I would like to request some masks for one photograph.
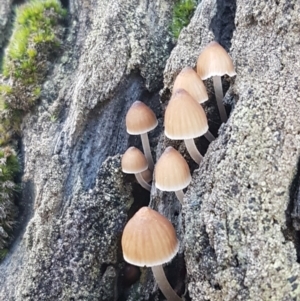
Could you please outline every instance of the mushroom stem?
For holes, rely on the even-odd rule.
[[[150,183],[152,180],[152,172],[148,169],[146,170],[142,172],[141,171],[141,176],[142,176],[145,182]]]
[[[204,135],[206,139],[210,142],[213,142],[211,141],[215,140],[215,138],[209,130],[204,134]]]
[[[135,175],[136,179],[140,185],[144,188],[149,191],[151,191],[151,187],[144,179],[141,174],[142,173],[136,173]]]
[[[148,162],[148,167],[152,172],[154,168],[154,162],[152,156],[149,142],[148,135],[147,133],[142,133],[141,136],[142,144],[145,156]]]
[[[195,144],[194,139],[184,139],[184,140],[187,150],[189,153],[192,159],[198,164],[200,164],[200,163],[203,158],[203,157],[198,150]]]
[[[183,189],[176,191],[175,192],[176,196],[182,205],[183,205],[183,202],[184,194],[182,190]]]
[[[160,289],[165,297],[166,297],[167,301],[182,301],[182,300],[175,292],[172,288],[167,279],[163,270],[162,265],[157,265],[159,266],[155,266],[151,267],[154,275],[154,277]]]
[[[227,120],[227,115],[224,104],[223,103],[223,92],[222,85],[221,76],[213,76],[213,83],[215,92],[215,96],[217,101],[217,104],[219,112],[221,119],[222,122],[226,122]]]

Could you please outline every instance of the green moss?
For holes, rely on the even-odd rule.
[[[7,249],[4,249],[0,250],[0,261],[3,260],[6,255],[7,255],[8,251]]]
[[[31,1],[17,8],[13,34],[7,48],[6,54],[3,61],[3,74],[6,78],[11,77],[13,80],[13,97],[6,98],[11,107],[26,111],[35,104],[40,95],[41,85],[47,71],[48,62],[59,48],[61,44],[61,40],[63,31],[62,22],[67,13],[62,7],[59,0],[31,0]]]
[[[10,240],[16,214],[14,202],[14,197],[19,188],[17,184],[14,182],[17,174],[20,170],[19,160],[14,150],[9,146],[3,147],[5,148],[0,148],[0,261],[4,258],[7,252],[7,246]]]
[[[182,28],[188,25],[193,14],[196,8],[199,1],[200,0],[178,0],[175,5],[173,9],[173,14],[171,27],[171,31],[173,35],[177,40],[182,29]]]
[[[0,93],[3,94],[8,94],[8,95],[12,93],[12,87],[8,85],[0,85]]]
[[[62,22],[67,13],[61,6],[59,0],[33,0],[16,9],[16,17],[14,25],[14,30],[3,59],[3,75],[9,79],[7,81],[1,78],[0,89],[0,206],[0,260],[4,258],[7,253],[7,247],[9,243],[16,215],[16,208],[14,204],[14,199],[20,187],[14,182],[20,170],[20,166],[18,158],[15,151],[8,145],[14,141],[16,134],[20,134],[20,126],[24,112],[32,107],[41,94],[41,88],[49,65],[49,61],[57,54],[60,47],[63,31],[63,26]]]

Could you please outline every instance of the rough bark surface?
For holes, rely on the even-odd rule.
[[[1,50],[5,41],[7,37],[8,26],[10,22],[11,14],[11,10],[12,0],[2,0],[0,4],[0,34],[0,50]]]
[[[300,146],[299,105],[298,76],[300,69],[297,57],[299,50],[299,1],[241,1],[237,0],[236,5],[235,29],[232,39],[230,52],[233,58],[237,74],[228,98],[232,95],[235,106],[227,123],[220,128],[218,139],[211,144],[199,169],[194,173],[192,185],[188,189],[183,210],[185,230],[184,237],[188,288],[190,297],[194,300],[298,300],[300,296],[299,278],[300,274],[300,267],[297,261],[297,238],[298,234],[290,223],[294,197],[291,189],[293,181],[298,177],[297,172]],[[219,15],[212,8],[218,9],[219,2],[203,1],[190,25],[181,37],[167,64],[165,80],[166,86],[171,86],[173,76],[181,66],[182,62],[195,64],[195,60],[199,52],[213,35],[213,22],[207,17],[211,14]],[[225,28],[216,38],[225,47],[229,45]],[[195,31],[206,35],[191,42],[186,42],[195,37]],[[190,50],[188,55],[185,50],[187,43]]]
[[[162,193],[152,187],[150,205],[166,215],[175,225],[181,244],[179,254],[165,270],[177,292],[195,301],[250,300],[292,301],[300,299],[299,197],[300,101],[298,86],[300,67],[298,60],[299,46],[299,2],[295,0],[262,1],[248,0],[202,0],[189,26],[182,31],[176,46],[170,54],[170,39],[168,31],[173,1],[73,1],[69,3],[70,14],[69,31],[66,37],[65,52],[56,64],[44,85],[41,102],[36,110],[28,114],[23,123],[22,152],[24,163],[22,213],[15,241],[8,256],[0,265],[0,300],[17,301],[46,300],[163,300],[148,269],[142,269],[138,283],[131,279],[136,271],[123,263],[120,245],[120,236],[127,220],[139,206],[149,203],[149,195],[135,184],[133,178],[123,176],[120,167],[120,156],[129,145],[140,145],[139,139],[127,135],[123,124],[128,107],[138,98],[152,107],[160,119],[160,126],[149,138],[158,158],[167,145],[174,144],[185,154],[183,145],[165,139],[162,133],[161,111],[158,92],[164,82],[161,98],[163,106],[167,104],[175,76],[185,66],[194,66],[198,55],[209,41],[216,39],[231,53],[238,75],[233,79],[223,78],[224,88],[228,88],[225,101],[233,107],[228,122],[220,127],[217,138],[208,148],[205,138],[196,141],[205,158],[198,169],[193,171],[193,180],[187,191],[182,208],[173,193]],[[210,81],[206,82],[212,101],[205,105],[212,131],[216,135],[220,124]]]
[[[162,86],[163,70],[170,51],[170,39],[168,31],[172,3],[167,1],[154,3],[147,1],[81,1],[70,1],[69,29],[66,37],[65,52],[58,60],[44,85],[40,104],[35,111],[28,114],[23,122],[22,155],[24,162],[22,209],[22,220],[16,235],[16,240],[9,254],[0,266],[0,300],[116,300],[122,296],[122,273],[124,266],[120,245],[120,237],[128,216],[133,199],[132,186],[133,178],[123,177],[120,167],[120,154],[124,153],[129,144],[141,144],[135,136],[129,140],[124,124],[126,112],[133,102],[139,99],[150,105],[159,117],[160,111],[158,92]],[[149,195],[136,189],[138,197],[143,197],[141,204],[149,202]],[[159,131],[150,136],[155,140]]]

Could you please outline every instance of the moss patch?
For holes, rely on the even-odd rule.
[[[9,42],[3,60],[2,76],[0,73],[0,260],[5,257],[7,251],[7,247],[11,239],[11,235],[17,211],[14,201],[19,186],[15,183],[16,176],[19,172],[20,168],[17,155],[10,145],[15,144],[16,134],[20,134],[20,126],[24,112],[28,111],[34,105],[41,95],[42,84],[52,62],[59,52],[64,31],[63,21],[66,16],[66,11],[62,7],[59,0],[32,0],[27,3],[17,8],[12,37]]]
[[[14,197],[18,189],[18,185],[14,181],[16,175],[20,170],[19,161],[17,156],[15,152],[11,147],[7,146],[7,147],[0,149],[0,255],[0,261],[6,253],[5,247],[6,247],[10,239],[10,235],[12,231],[15,219],[16,213],[16,209],[14,203]]]
[[[62,8],[61,3],[57,0],[33,0],[26,4],[21,6],[16,9],[16,16],[14,24],[14,30],[6,51],[3,62],[3,75],[10,81],[12,89],[9,94],[1,91],[4,88],[0,86],[0,93],[10,107],[26,111],[32,107],[40,96],[41,85],[48,70],[49,63],[59,51],[63,32],[62,22],[66,15],[66,10]]]
[[[178,0],[175,5],[173,10],[173,14],[171,27],[171,31],[173,35],[177,40],[182,29],[182,28],[188,25],[193,14],[196,8],[199,1],[200,0]]]

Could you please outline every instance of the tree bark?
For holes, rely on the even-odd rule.
[[[139,281],[132,280],[131,269],[123,260],[120,240],[124,225],[138,207],[149,204],[149,194],[134,184],[134,178],[123,175],[120,168],[120,154],[124,153],[128,145],[141,146],[139,137],[129,137],[125,128],[125,114],[135,100],[141,100],[151,107],[159,117],[159,125],[149,138],[158,158],[170,141],[163,136],[161,103],[166,107],[175,77],[183,67],[195,65],[200,51],[212,40],[217,40],[232,56],[237,75],[234,79],[223,78],[224,99],[231,107],[230,119],[221,127],[211,81],[206,81],[210,99],[205,105],[211,131],[216,138],[209,146],[205,138],[197,139],[197,146],[205,156],[199,167],[190,162],[193,172],[193,180],[185,195],[185,203],[181,206],[174,193],[161,192],[152,187],[150,205],[165,214],[175,225],[181,245],[178,256],[164,269],[171,284],[180,296],[185,288],[193,301],[256,300],[293,301],[300,297],[299,236],[299,195],[300,112],[298,46],[300,3],[281,0],[274,2],[247,0],[226,1],[220,0],[202,0],[199,5],[188,27],[183,30],[175,48],[170,53],[172,45],[169,30],[173,1],[115,1],[69,0],[69,24],[65,40],[65,49],[45,81],[40,104],[23,121],[21,151],[23,166],[21,212],[14,242],[6,258],[0,264],[0,299],[9,301],[122,300],[162,300],[149,269],[141,269],[142,274]],[[180,143],[174,142],[175,148],[184,149]]]

